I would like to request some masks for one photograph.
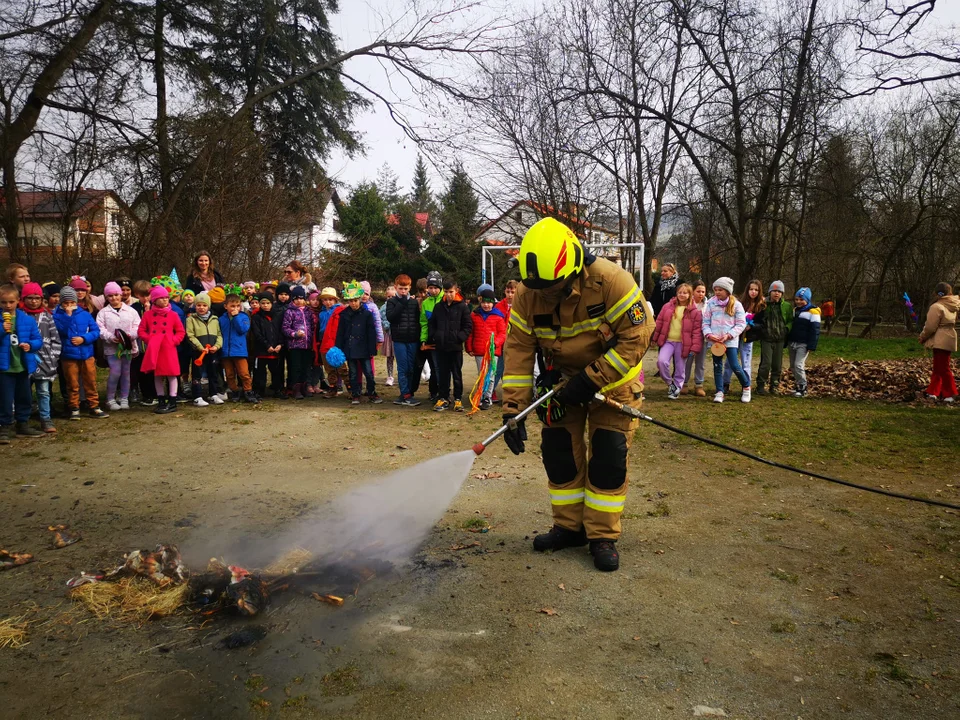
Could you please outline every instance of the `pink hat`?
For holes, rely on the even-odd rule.
[[[165,298],[169,298],[169,292],[167,288],[162,286],[154,286],[151,291],[149,296],[150,302],[154,302],[158,299]]]
[[[110,281],[106,284],[104,288],[104,296],[114,295],[118,295],[122,294],[120,286],[115,282]]]
[[[83,279],[79,277],[73,277],[68,285],[75,290],[83,290],[87,292],[88,288],[87,282]]]
[[[360,282],[360,284],[366,294],[370,294],[371,292],[371,286],[369,282],[365,280]]]
[[[21,292],[21,297],[25,298],[29,296],[38,296],[43,297],[43,290],[39,283],[35,282],[31,282],[24,285]]]

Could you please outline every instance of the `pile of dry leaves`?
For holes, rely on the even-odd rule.
[[[924,358],[881,361],[874,360],[848,361],[841,358],[835,361],[807,364],[808,395],[816,397],[835,397],[852,400],[870,399],[891,402],[912,402],[924,399],[932,368],[932,361]],[[791,372],[784,370],[780,390],[786,393],[796,390]]]

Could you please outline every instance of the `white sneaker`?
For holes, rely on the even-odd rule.
[[[221,404],[224,402],[228,399],[228,396],[226,392],[223,392],[215,396],[219,398],[221,402],[217,404]]]
[[[926,394],[925,397],[930,400],[936,401],[938,400],[938,396],[930,394]]]
[[[679,398],[679,388],[672,384],[668,390],[668,399],[675,400]]]
[[[129,410],[130,408],[129,402],[128,398],[121,398],[119,402],[119,406],[120,410]]]
[[[751,400],[751,388],[746,388],[742,390],[741,401],[743,403],[749,403]]]
[[[119,403],[115,399],[111,399],[107,401],[106,406],[108,411],[119,411],[121,408]]]
[[[224,404],[224,400],[222,399],[220,395],[215,395],[211,396],[210,401],[215,405],[222,405]]]
[[[949,403],[951,404],[955,402],[955,398],[953,397],[946,397],[948,398],[944,398],[943,402],[945,403]]]
[[[713,401],[715,403],[723,403],[724,401],[724,394],[721,390],[714,395]]]
[[[201,397],[198,397],[193,400],[193,404],[198,407],[206,407],[210,404]]]
[[[385,382],[386,386],[393,386],[394,384],[394,380],[393,376],[388,376]]]

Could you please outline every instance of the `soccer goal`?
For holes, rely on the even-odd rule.
[[[482,282],[496,287],[494,273],[493,252],[516,251],[520,250],[520,245],[482,245],[481,250],[482,267],[481,272]],[[635,248],[639,251],[635,267],[644,268],[644,243],[603,243],[601,244],[585,244],[584,247],[602,257],[606,256],[611,248]],[[641,290],[645,290],[641,272],[641,278],[639,284]]]

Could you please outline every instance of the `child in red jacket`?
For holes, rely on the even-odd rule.
[[[501,310],[495,306],[496,300],[494,290],[485,288],[478,295],[479,306],[472,312],[472,332],[466,343],[466,351],[475,357],[478,373],[480,369],[483,358],[489,351],[491,335],[494,340],[495,355],[499,364],[506,335],[507,318]],[[490,409],[494,384],[485,387],[480,405],[481,410]]]
[[[702,323],[702,316],[696,304],[692,302],[693,287],[685,283],[676,288],[676,295],[661,310],[657,317],[653,339],[660,348],[658,359],[658,367],[661,377],[668,385],[668,399],[677,399],[684,384],[686,371],[685,360],[692,352],[695,356],[702,349],[704,340],[701,327]],[[669,371],[671,358],[674,366],[673,372]]]

